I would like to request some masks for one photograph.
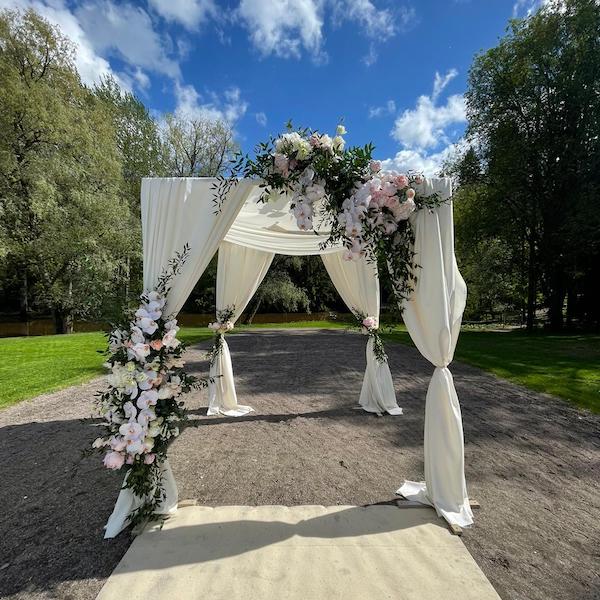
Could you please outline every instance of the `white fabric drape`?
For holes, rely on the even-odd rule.
[[[232,322],[236,321],[245,309],[265,276],[272,262],[274,254],[234,244],[224,241],[219,248],[216,291],[216,305],[217,311],[230,307],[235,307]],[[214,378],[214,382],[209,383],[209,402],[208,415],[221,414],[234,417],[243,415],[253,410],[250,406],[238,405],[229,348],[227,342],[223,338],[221,351],[210,368],[210,376]]]
[[[250,195],[256,192],[255,181],[240,181],[229,194],[218,213],[214,210],[212,186],[216,180],[195,178],[168,178],[154,179],[144,178],[141,184],[141,206],[143,253],[143,281],[145,290],[155,289],[158,278],[176,252],[180,252],[186,242],[190,247],[189,256],[180,273],[174,278],[165,309],[165,314],[176,315],[182,307],[194,286],[215,253],[221,241]],[[129,514],[144,503],[129,489],[121,489],[114,510],[105,527],[105,538],[114,537],[127,526]],[[169,464],[166,460],[162,466],[166,497],[156,513],[166,514],[177,510],[178,495],[175,481]]]
[[[219,258],[217,307],[236,304],[236,319],[245,308],[271,263],[273,253],[298,255],[321,254],[331,278],[347,305],[371,316],[379,316],[379,289],[376,267],[364,261],[344,262],[338,248],[320,248],[328,233],[300,232],[289,212],[289,198],[281,197],[267,203],[257,201],[262,191],[257,181],[243,180],[234,186],[219,212],[215,214],[212,189],[216,182],[213,178],[143,179],[141,199],[144,261],[144,288],[150,291],[170,259],[188,243],[190,247],[189,257],[181,272],[174,280],[167,301],[166,314],[177,314],[224,238],[223,251]],[[411,217],[415,232],[416,261],[421,267],[414,292],[404,308],[404,319],[411,336],[419,350],[436,367],[427,393],[425,427],[425,483],[406,482],[399,490],[404,496],[434,505],[439,513],[451,522],[466,526],[472,522],[464,475],[464,447],[460,408],[448,366],[453,357],[466,296],[466,288],[456,266],[451,205],[444,205],[431,213],[423,209]],[[359,403],[367,410],[400,414],[388,365],[376,362],[370,339],[367,348],[367,362]],[[248,408],[237,405],[230,355],[226,343],[217,370],[223,374],[214,390],[210,408],[229,415]],[[113,537],[126,526],[128,515],[142,503],[127,489],[120,492],[115,509],[107,524],[105,537]],[[169,462],[164,461],[163,472],[167,495],[159,512],[168,513],[177,509],[177,490]],[[437,190],[444,198],[451,195],[450,179],[426,180],[423,187],[426,194]],[[247,260],[245,267],[240,267],[238,260]]]
[[[379,319],[380,301],[379,279],[376,264],[363,259],[351,261],[344,260],[342,251],[322,256],[322,260],[333,283],[343,300],[350,310],[357,310],[368,316],[373,316]],[[373,339],[369,338],[366,350],[366,367],[359,402],[365,411],[378,413],[387,412],[392,415],[402,414],[402,410],[397,403],[391,374],[387,362],[382,363],[377,360],[373,348]]]
[[[143,250],[144,263],[143,268],[144,289],[151,290],[156,286],[157,279],[175,253],[181,250],[186,242],[190,247],[189,256],[179,275],[175,277],[167,299],[165,314],[176,315],[184,304],[197,281],[204,271],[242,208],[251,195],[257,193],[255,182],[243,179],[233,188],[217,214],[214,202],[213,179],[197,178],[170,178],[150,179],[146,178],[142,180],[141,197]]]
[[[461,412],[451,373],[448,367],[452,360],[460,329],[462,316],[466,301],[466,286],[459,272],[455,259],[452,206],[449,202],[432,211],[422,210],[412,215],[411,220],[415,234],[415,260],[420,266],[417,281],[411,297],[403,303],[403,318],[410,335],[421,354],[435,366],[426,397],[425,427],[424,438],[425,482],[406,481],[398,492],[407,498],[432,505],[448,522],[463,526],[472,525],[473,517],[468,498],[464,473],[464,445]],[[451,183],[449,178],[425,182],[424,193],[438,192],[443,199],[451,197]]]
[[[290,199],[284,195],[273,194],[267,204],[259,200],[260,194],[254,193],[246,202],[226,235],[224,240],[258,250],[288,255],[314,255],[325,254],[339,251],[340,245],[322,248],[322,244],[327,240],[329,232],[328,227],[321,227],[317,219],[315,219],[316,231],[302,231],[297,228],[296,220],[290,210]]]

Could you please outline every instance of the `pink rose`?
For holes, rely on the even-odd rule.
[[[380,161],[375,160],[371,160],[370,165],[370,169],[372,173],[377,173],[381,170],[382,166]]]
[[[161,339],[156,339],[158,340],[153,340],[150,342],[150,346],[153,350],[158,351],[163,347],[163,344]]]
[[[406,188],[409,184],[409,181],[407,176],[403,174],[401,174],[395,178],[395,185],[396,185],[398,189],[402,189]]]
[[[410,215],[416,208],[414,201],[411,199],[409,199],[404,202],[400,204],[396,207],[392,211],[396,220],[399,221],[408,219]]]
[[[277,172],[283,175],[284,177],[288,175],[289,171],[289,159],[283,154],[278,153],[274,155],[274,166]]]
[[[370,329],[378,328],[377,327],[377,320],[374,316],[368,316],[363,319],[362,324],[365,328]]]
[[[120,469],[123,465],[125,461],[124,456],[120,453],[115,451],[111,451],[104,456],[103,462],[105,467],[111,469],[116,470]]]
[[[144,463],[148,465],[153,463],[155,459],[155,454],[151,453],[144,455]]]
[[[126,442],[120,437],[112,436],[109,441],[112,450],[118,453],[124,450],[126,446]]]

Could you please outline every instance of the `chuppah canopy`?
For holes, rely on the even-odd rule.
[[[170,258],[185,245],[189,243],[189,255],[180,272],[174,277],[164,314],[177,314],[215,253],[219,251],[216,296],[217,312],[230,308],[233,323],[239,318],[266,274],[275,254],[320,255],[335,286],[350,310],[378,318],[380,305],[377,266],[363,258],[351,261],[343,260],[341,245],[323,247],[329,232],[316,226],[317,232],[299,230],[289,208],[290,198],[277,194],[267,203],[259,201],[262,190],[256,180],[241,180],[231,188],[221,207],[215,207],[213,189],[217,181],[212,178],[145,178],[142,183],[141,201],[144,261],[144,288],[153,290]],[[426,401],[425,442],[425,483],[406,482],[399,490],[404,496],[431,505],[451,523],[467,526],[473,522],[465,485],[462,422],[460,408],[448,366],[452,359],[466,297],[466,287],[458,271],[454,254],[452,207],[450,202],[429,211],[424,210],[410,216],[414,228],[416,260],[423,268],[409,297],[403,304],[406,325],[418,349],[435,366]],[[367,362],[359,403],[367,411],[400,415],[388,363],[376,360],[372,341],[369,337],[366,354]],[[210,369],[214,380],[209,386],[209,414],[221,414],[234,417],[244,415],[253,408],[237,403],[231,358],[225,339]],[[121,490],[117,504],[107,524],[105,537],[113,537],[126,526],[128,517],[142,502],[127,488]],[[177,509],[177,491],[169,465],[165,460],[163,467],[166,496],[158,512],[167,513]],[[425,193],[438,193],[443,200],[451,197],[450,179],[425,179],[421,184]]]

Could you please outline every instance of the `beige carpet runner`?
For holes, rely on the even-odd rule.
[[[393,506],[352,507],[294,506],[229,506],[215,507],[188,506],[181,509],[160,528],[154,525],[137,537],[99,594],[98,600],[303,600],[501,600],[459,538],[450,534],[444,523],[430,508],[401,509]]]

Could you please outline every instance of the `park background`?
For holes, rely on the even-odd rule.
[[[600,215],[600,7],[592,0],[548,2],[522,19],[511,19],[496,45],[473,55],[464,96],[466,130],[431,174],[453,177],[457,260],[470,292],[456,358],[543,392],[554,394],[585,408],[600,410],[600,381]],[[152,176],[213,176],[227,173],[228,163],[237,151],[252,152],[251,140],[241,138],[228,114],[171,112],[157,115],[117,77],[107,74],[93,84],[83,82],[75,63],[76,48],[61,30],[33,10],[5,10],[0,17],[0,305],[0,375],[4,385],[0,406],[93,378],[102,372],[103,328],[136,303],[141,287],[140,178]],[[277,257],[241,322],[246,327],[275,323],[279,326],[346,327],[347,314],[318,257]],[[205,325],[214,311],[216,262],[214,258],[183,309],[184,338],[191,343],[209,338]],[[381,296],[389,340],[410,343],[385,283]],[[436,74],[433,98],[454,76]],[[270,126],[273,136],[285,126]]]

